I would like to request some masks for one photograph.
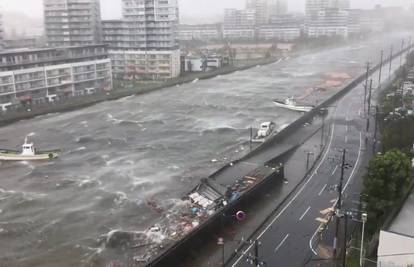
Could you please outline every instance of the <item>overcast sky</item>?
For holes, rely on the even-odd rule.
[[[183,17],[215,17],[223,13],[223,9],[231,7],[240,8],[244,7],[245,0],[179,0],[180,6],[180,12]],[[33,17],[42,17],[42,0],[0,0],[0,4],[1,8],[7,11],[19,11]],[[354,8],[371,8],[377,4],[381,4],[385,6],[398,5],[409,5],[409,3],[414,3],[414,0],[351,0],[352,6]],[[120,0],[101,0],[104,19],[112,19],[120,17]],[[290,11],[302,11],[303,13],[305,0],[288,0]]]

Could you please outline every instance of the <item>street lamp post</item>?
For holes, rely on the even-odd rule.
[[[393,46],[391,45],[390,55],[389,68],[388,78],[392,77],[391,76],[392,63],[393,59]]]
[[[364,251],[364,236],[365,228],[365,224],[367,220],[367,215],[368,214],[364,213],[362,215],[362,235],[361,239],[360,256],[360,267],[364,266],[363,265]]]

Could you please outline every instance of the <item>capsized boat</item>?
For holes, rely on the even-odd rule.
[[[26,137],[21,151],[10,150],[6,149],[0,149],[0,160],[5,161],[25,161],[48,160],[56,158],[58,157],[57,151],[58,153],[59,151],[58,150],[48,151],[36,151],[36,150],[33,143],[29,143],[27,137]]]
[[[260,126],[258,130],[256,135],[252,138],[252,142],[258,143],[262,143],[266,141],[266,139],[272,135],[276,130],[276,124],[273,122],[263,122]]]
[[[284,100],[285,101],[279,100],[274,100],[274,103],[279,107],[295,111],[304,112],[308,112],[315,108],[316,107],[312,106],[298,105],[294,97],[289,97]]]

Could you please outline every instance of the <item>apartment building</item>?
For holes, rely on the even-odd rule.
[[[180,75],[181,68],[180,61],[180,50],[149,51],[143,50],[110,50],[110,56],[113,66],[113,74],[115,79],[134,80],[165,80],[177,77]]]
[[[116,78],[151,79],[151,80],[176,78],[180,73],[180,53],[178,43],[178,25],[179,17],[177,0],[148,0],[144,1],[128,0],[122,0],[122,8],[123,18],[120,20],[103,21],[103,36],[104,43],[108,44],[110,49],[109,53],[113,63],[113,70]]]
[[[311,38],[316,38],[324,36],[333,37],[333,36],[348,37],[348,11],[343,10],[336,8],[327,8],[323,10],[318,12],[313,16],[311,20],[307,20],[305,26],[305,35]]]
[[[209,24],[189,25],[185,25],[181,24],[180,26],[179,24],[179,31],[178,35],[180,41],[201,40],[214,40],[221,39],[222,37],[222,29],[221,31],[222,25],[220,24]]]
[[[241,10],[237,9],[226,9],[225,12],[223,28],[223,38],[228,39],[253,39],[255,36],[256,14],[256,11],[252,9],[245,9]]]
[[[44,14],[45,34],[47,38],[48,45],[52,47],[57,47],[78,46],[96,44],[102,41],[100,5],[100,0],[44,0]]]
[[[90,45],[76,47],[33,49],[7,50],[0,53],[0,105],[3,110],[8,106],[14,104],[28,104],[42,102],[53,102],[55,99],[90,94],[100,91],[107,91],[112,90],[112,75],[111,62],[108,56],[106,45]]]
[[[301,17],[288,14],[284,14],[286,15],[281,15],[272,17],[269,24],[266,24],[258,26],[257,31],[258,38],[264,40],[292,41],[301,37],[301,34],[303,22],[303,18]]]
[[[350,0],[306,0],[306,14],[305,25],[304,29],[305,35],[311,38],[316,38],[324,36],[336,36],[347,37],[349,32],[348,31],[348,10],[350,7]]]
[[[286,14],[288,7],[286,0],[246,0],[246,9],[255,10],[255,20],[257,25],[268,24],[271,18]]]

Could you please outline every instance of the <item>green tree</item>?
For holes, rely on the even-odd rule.
[[[384,154],[376,157],[370,161],[367,174],[364,178],[364,193],[369,219],[373,223],[370,232],[374,232],[383,222],[387,215],[395,205],[397,201],[404,195],[410,181],[411,163],[407,155],[397,150],[392,150]]]

